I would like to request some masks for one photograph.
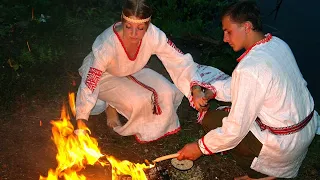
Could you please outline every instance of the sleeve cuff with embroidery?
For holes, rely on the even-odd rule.
[[[202,137],[202,138],[198,140],[198,145],[202,153],[206,155],[210,155],[214,153],[211,151],[210,150],[206,144],[205,145],[204,138],[205,136]]]
[[[190,90],[192,90],[192,87],[195,86],[199,86],[203,89],[204,87],[204,90],[210,90],[212,92],[212,96],[211,99],[214,99],[216,96],[217,92],[216,88],[212,85],[208,83],[205,82],[193,81],[190,83]]]
[[[208,90],[212,91],[213,94],[212,99],[214,99],[216,95],[216,91],[217,92],[214,86],[210,86],[212,85],[206,83],[202,83],[198,81],[192,81],[190,84],[190,92],[193,91],[191,90],[193,86],[201,86],[199,87],[204,88]],[[203,112],[198,112],[197,117],[197,122],[201,124],[202,122],[202,120],[207,111],[201,111]],[[193,100],[193,96],[191,94],[188,97],[189,102],[190,106],[194,108],[195,110],[195,106]]]

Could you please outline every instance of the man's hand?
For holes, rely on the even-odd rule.
[[[208,109],[208,106],[207,102],[208,100],[206,99],[205,94],[202,90],[200,86],[193,86],[192,89],[192,93],[194,105],[197,111],[198,110],[200,112],[204,111]]]
[[[214,92],[213,94],[212,90],[208,89],[205,89],[204,95],[205,93],[205,97],[209,102],[209,100],[214,98]]]
[[[187,159],[190,160],[195,160],[199,158],[202,154],[202,153],[199,147],[197,142],[193,142],[193,143],[186,144],[181,150],[177,152],[180,155],[176,158],[179,160]]]

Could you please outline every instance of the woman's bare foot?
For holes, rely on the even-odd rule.
[[[107,107],[105,113],[106,111],[107,121],[107,125],[112,128],[119,126],[121,126],[122,125],[119,119],[119,117],[118,113],[115,108],[114,108],[110,106]]]
[[[247,176],[243,176],[234,178],[234,180],[274,180],[277,178],[273,177],[268,176],[270,177],[258,178],[259,179],[250,178],[250,177],[246,175]]]

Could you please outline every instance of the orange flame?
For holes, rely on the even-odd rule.
[[[112,180],[116,180],[118,175],[130,175],[132,178],[132,180],[147,180],[147,176],[145,174],[143,170],[146,169],[154,167],[154,165],[151,165],[147,166],[146,164],[142,164],[136,163],[138,164],[130,163],[132,162],[126,160],[122,161],[119,161],[114,158],[111,156],[107,157],[107,158],[111,165],[112,163]]]
[[[68,95],[69,99],[69,105],[71,109],[73,116],[77,115],[76,114],[75,105],[75,94],[73,93],[69,93],[69,97]]]
[[[84,123],[78,122],[78,131],[83,132],[89,132],[87,133],[78,133],[77,136],[74,132],[74,127],[70,121],[70,117],[64,104],[61,113],[61,117],[59,120],[51,121],[52,127],[53,140],[56,146],[58,151],[56,157],[58,164],[57,168],[55,170],[51,169],[48,172],[48,176],[46,177],[40,176],[39,180],[58,180],[62,178],[66,180],[86,180],[85,176],[81,174],[79,176],[80,171],[84,169],[88,165],[100,164],[103,166],[111,164],[112,168],[112,180],[117,179],[118,175],[130,175],[133,180],[148,180],[144,172],[144,169],[152,168],[155,165],[138,164],[132,163],[126,160],[124,161],[119,161],[111,156],[103,155],[100,151],[97,140],[89,135],[91,134],[89,129]],[[74,93],[69,93],[69,105],[74,116],[75,114]],[[100,159],[105,156],[109,163]]]

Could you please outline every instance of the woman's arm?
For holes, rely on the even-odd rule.
[[[106,36],[99,35],[95,41],[92,48],[92,52],[85,58],[82,66],[79,70],[79,72],[82,77],[81,83],[78,90],[76,101],[76,119],[83,119],[88,120],[90,114],[92,109],[96,104],[99,92],[99,82],[103,73],[105,72],[109,62],[109,60],[112,56],[113,52],[113,48],[106,43],[104,43],[105,39],[102,38]]]
[[[197,66],[198,64],[194,62],[192,57],[189,53],[185,54],[178,48],[176,46],[171,40],[167,38],[166,34],[158,28],[151,24],[150,24],[149,28],[151,28],[147,38],[151,40],[149,42],[153,52],[152,53],[156,55],[160,59],[170,76],[173,82],[182,93],[187,97],[191,95],[190,87],[191,89],[190,83],[196,74]]]

